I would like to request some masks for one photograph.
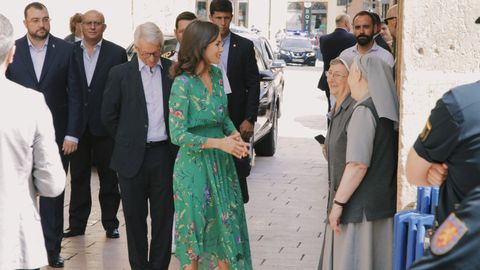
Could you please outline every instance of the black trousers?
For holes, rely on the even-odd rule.
[[[40,214],[43,233],[45,240],[45,244],[47,252],[49,256],[55,256],[60,254],[61,248],[61,242],[63,238],[64,212],[63,213],[64,203],[64,191],[62,194],[58,196],[53,198],[49,197],[40,197],[39,202]],[[60,153],[62,164],[66,173],[67,173],[68,169],[69,158],[66,155],[65,157],[61,151]]]
[[[80,139],[77,151],[73,153],[70,162],[71,184],[71,191],[69,209],[69,226],[71,230],[81,231],[85,231],[92,205],[91,190],[91,175],[92,161],[95,161],[100,183],[99,198],[102,224],[105,230],[118,228],[119,222],[117,218],[117,214],[120,202],[120,196],[116,172],[109,168],[114,142],[110,137],[104,136],[93,136],[87,128],[87,129]]]
[[[249,176],[251,168],[249,161],[250,163],[250,161],[248,157],[240,159],[238,159],[234,157],[234,161],[241,190],[242,194],[243,202],[246,203],[249,201],[249,197],[247,181],[247,176]]]
[[[119,179],[122,202],[126,225],[129,260],[132,270],[141,270],[150,269],[167,270],[170,262],[171,253],[173,215],[174,211],[173,200],[173,187],[172,182],[174,161],[171,154],[170,147],[167,143],[146,149],[143,163],[137,175],[130,178],[119,175]],[[148,230],[146,220],[150,209],[151,227],[151,232],[150,251],[148,256],[149,247],[147,237]]]
[[[332,104],[330,104],[330,90],[325,90],[325,94],[327,99],[328,109],[327,113],[331,111],[332,108],[331,107]]]

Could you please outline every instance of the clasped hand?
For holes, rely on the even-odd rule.
[[[64,154],[65,155],[69,155],[73,153],[77,150],[78,144],[74,142],[70,141],[66,139],[65,139],[62,146],[62,150]]]
[[[427,182],[431,185],[436,186],[440,186],[446,180],[448,173],[448,167],[446,163],[432,163],[428,171],[427,176]]]
[[[239,128],[240,134],[243,140],[248,142],[253,135],[254,131],[254,125],[247,120],[244,120],[241,124]]]
[[[330,212],[328,218],[329,223],[333,231],[338,235],[341,233],[340,220],[343,211],[343,207],[333,204]]]
[[[245,143],[238,132],[236,132],[231,135],[227,137],[224,138],[222,142],[222,150],[226,152],[227,153],[234,155],[235,157],[240,159],[244,157],[248,156],[249,150],[249,144]]]

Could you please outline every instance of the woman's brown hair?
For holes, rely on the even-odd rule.
[[[204,69],[208,69],[208,64],[204,57],[204,53],[209,44],[215,41],[219,34],[219,30],[218,26],[210,22],[198,20],[195,20],[191,23],[190,23],[183,34],[183,37],[178,55],[178,62],[173,65],[170,71],[170,77],[173,78],[180,75],[184,72],[194,75],[197,67],[202,61],[206,64]]]

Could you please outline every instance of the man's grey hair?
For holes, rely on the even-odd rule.
[[[336,25],[337,27],[342,26],[346,23],[350,23],[350,16],[347,14],[341,14],[337,16],[335,20],[336,21]]]
[[[13,27],[9,20],[4,16],[5,15],[0,14],[0,64],[4,62],[9,51],[13,46],[14,45],[13,34]]]
[[[138,41],[141,39],[148,43],[154,44],[158,44],[163,47],[164,39],[163,34],[160,29],[157,25],[151,22],[147,22],[137,26],[134,33],[134,41],[135,45],[138,45]]]

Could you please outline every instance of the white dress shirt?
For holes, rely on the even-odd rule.
[[[94,48],[93,52],[91,56],[88,54],[88,49],[85,47],[83,39],[80,44],[80,45],[83,50],[83,54],[84,68],[87,81],[87,85],[90,86],[91,82],[99,56],[100,51],[102,43],[101,39],[94,47]]]
[[[40,79],[45,59],[46,56],[49,39],[49,37],[47,37],[44,44],[41,48],[36,48],[31,42],[29,38],[27,38],[30,53],[36,76],[39,83]]]
[[[46,40],[42,48],[38,49],[39,48],[34,47],[29,38],[27,36],[27,40],[29,47],[29,49],[37,80],[39,83],[42,72],[47,51],[49,39],[49,36],[47,36]],[[76,143],[78,143],[78,138],[71,136],[66,135],[65,138],[67,140]]]
[[[165,122],[164,112],[162,79],[161,68],[162,68],[160,59],[158,62],[152,69],[144,63],[138,58],[139,65],[145,97],[148,115],[148,121],[147,142],[163,141],[168,139]]]
[[[391,67],[393,68],[395,62],[393,57],[392,54],[380,46],[379,47],[375,41],[373,45],[366,53],[367,54],[371,53],[377,56],[381,59]],[[344,60],[350,65],[353,61],[354,57],[360,54],[357,48],[358,43],[357,45],[356,43],[355,45],[351,47],[344,50],[344,51],[338,56]]]

